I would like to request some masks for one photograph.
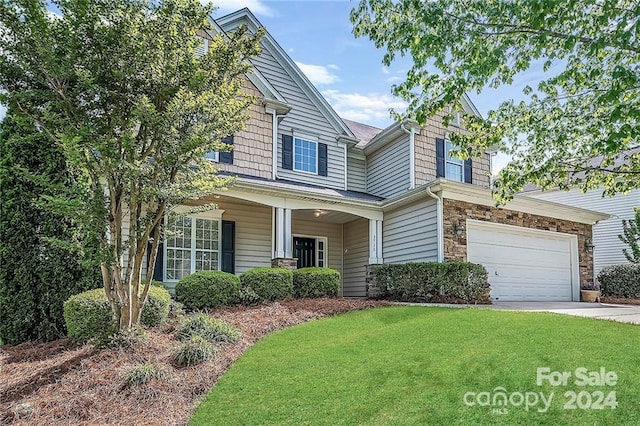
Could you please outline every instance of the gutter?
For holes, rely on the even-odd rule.
[[[425,191],[428,196],[436,200],[437,206],[437,254],[439,263],[444,263],[444,240],[443,242],[444,235],[443,212],[443,205],[442,198],[432,192],[430,187],[427,186]]]

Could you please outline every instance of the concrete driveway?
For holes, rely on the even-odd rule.
[[[640,306],[636,305],[622,305],[595,303],[569,302],[494,302],[491,308],[499,310],[510,310],[536,312],[550,312],[569,315],[601,319],[606,319],[625,323],[640,324]]]

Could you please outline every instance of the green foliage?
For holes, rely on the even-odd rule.
[[[64,215],[49,211],[39,204],[40,197],[54,193],[56,185],[67,185],[72,183],[73,177],[66,167],[61,150],[35,129],[10,110],[1,125],[0,134],[0,340],[8,344],[16,344],[28,341],[46,341],[56,339],[66,335],[62,309],[64,301],[72,295],[101,285],[98,264],[92,261],[96,248],[89,238],[91,231],[82,231],[77,224]]]
[[[598,279],[600,286],[602,296],[608,296],[624,298],[640,298],[640,264],[621,264],[619,265],[613,265],[602,268],[598,274]]]
[[[111,338],[118,330],[113,320],[113,315],[110,305],[103,289],[94,289],[70,297],[64,304],[64,317],[69,338],[82,342],[94,339],[99,345],[107,344]],[[162,325],[167,319],[171,299],[167,291],[153,286],[148,293],[148,303],[144,306],[141,316],[141,322],[144,326],[153,327]],[[125,334],[115,339],[126,340],[130,338],[126,336],[129,330],[120,330]],[[136,333],[134,327],[131,333]]]
[[[623,234],[618,236],[620,240],[629,246],[629,250],[623,248],[623,254],[628,261],[636,264],[640,264],[640,208],[634,208],[635,214],[634,219],[627,220],[623,219],[622,222],[623,230]]]
[[[326,268],[310,267],[312,268],[303,268],[293,271],[293,284],[295,297],[300,298],[315,298],[327,296],[338,296],[340,288],[340,274],[336,269]]]
[[[154,378],[161,378],[164,373],[161,367],[151,361],[147,361],[133,367],[126,372],[124,380],[125,386],[137,385],[141,385],[145,384]]]
[[[488,274],[485,268],[481,265],[468,262],[448,262],[444,263],[430,262],[379,265],[373,266],[373,272],[375,279],[375,289],[380,297],[399,301],[422,302],[452,302],[461,301],[465,303],[488,303],[489,289]]]
[[[240,331],[221,320],[216,319],[204,313],[197,313],[184,319],[181,323],[178,329],[178,338],[183,341],[189,340],[195,336],[199,336],[212,343],[229,342],[233,342],[237,340],[240,335]]]
[[[535,87],[526,86],[523,90],[526,102],[506,101],[484,121],[465,113],[464,120],[470,135],[451,133],[452,142],[461,147],[461,154],[470,147],[477,156],[490,147],[497,147],[514,159],[500,174],[497,182],[497,195],[503,203],[530,181],[541,188],[567,188],[574,184],[588,190],[603,185],[609,195],[638,187],[637,173],[640,169],[640,152],[636,149],[626,155],[625,151],[638,145],[640,130],[640,74],[637,69],[640,53],[636,37],[640,24],[637,5],[633,2],[614,0],[586,0],[499,2],[453,0],[415,1],[361,0],[351,14],[355,36],[368,36],[378,48],[386,48],[383,63],[389,66],[397,56],[410,56],[413,62],[405,81],[392,87],[392,92],[409,102],[408,115],[413,116],[421,123],[447,106],[457,104],[465,93],[511,84],[516,75],[526,70],[542,69],[544,76]]]
[[[116,332],[105,339],[93,339],[92,342],[96,347],[115,348],[131,348],[139,346],[143,344],[147,341],[147,335],[144,329],[139,326],[135,326],[128,329],[116,331]]]
[[[215,346],[203,337],[198,336],[194,336],[188,341],[183,343],[176,347],[173,353],[172,358],[174,364],[181,367],[190,366],[205,362],[213,358],[217,350]]]
[[[239,303],[240,299],[240,279],[236,276],[232,274],[220,271],[199,271],[188,276],[179,281],[175,288],[176,299],[184,305],[186,309],[193,310],[233,305]]]
[[[259,301],[271,301],[284,299],[293,297],[293,272],[284,268],[258,267],[250,270],[242,274],[240,278],[243,290],[246,292],[253,291]]]
[[[214,6],[194,0],[137,0],[71,1],[1,0],[0,19],[3,35],[0,39],[0,101],[42,130],[49,144],[62,147],[63,159],[77,178],[77,185],[64,194],[48,197],[49,205],[100,233],[103,287],[111,290],[107,294],[121,330],[133,326],[145,298],[142,266],[151,240],[151,260],[145,275],[151,277],[165,213],[186,200],[197,199],[231,183],[233,179],[219,177],[213,163],[203,158],[206,152],[228,150],[222,139],[241,130],[249,118],[248,109],[256,99],[242,90],[252,57],[259,53],[262,28],[251,34],[245,27],[211,37],[207,54],[197,57],[196,49],[202,42],[196,35],[203,30],[212,30],[209,18]],[[129,289],[136,296],[122,306],[117,294]],[[129,232],[122,232],[126,221],[131,227]]]

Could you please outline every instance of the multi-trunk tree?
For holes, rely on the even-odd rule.
[[[251,35],[244,27],[230,34],[218,34],[208,21],[212,8],[194,0],[96,0],[61,0],[49,2],[34,0],[5,0],[0,3],[0,83],[2,102],[27,119],[51,141],[61,148],[68,167],[77,177],[78,185],[64,197],[48,198],[50,206],[69,215],[82,224],[96,230],[100,236],[102,281],[119,327],[122,331],[138,323],[147,296],[162,231],[163,218],[176,205],[202,196],[229,183],[204,156],[207,152],[229,149],[221,140],[241,129],[249,118],[247,111],[254,99],[243,91],[249,58],[258,54],[261,31]],[[195,54],[203,40],[198,36],[210,37],[207,53]]]
[[[369,37],[379,47],[387,49],[383,61],[388,66],[399,55],[409,55],[413,62],[405,81],[393,87],[391,91],[409,101],[408,113],[421,122],[446,106],[456,103],[464,93],[512,83],[515,76],[526,70],[536,70],[541,77],[536,87],[524,87],[525,102],[505,101],[484,120],[466,116],[466,125],[473,133],[468,136],[452,134],[452,141],[459,145],[463,154],[470,147],[477,153],[490,147],[499,149],[514,158],[497,179],[497,197],[504,202],[530,182],[542,188],[578,186],[585,190],[603,186],[609,195],[640,187],[640,150],[636,149],[640,138],[640,2],[625,0],[506,1],[462,0],[361,0],[351,15],[355,35]]]

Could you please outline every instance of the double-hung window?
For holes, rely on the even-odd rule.
[[[452,180],[462,182],[464,181],[464,161],[460,159],[451,152],[452,151],[458,149],[447,139],[445,139],[445,178]]]
[[[293,143],[293,155],[294,159],[293,164],[293,169],[300,171],[316,174],[318,173],[318,144],[316,139],[306,136],[295,136]]]
[[[167,281],[177,281],[194,272],[209,270],[220,270],[219,258],[221,241],[220,220],[196,216],[180,216],[168,219],[166,224],[167,236],[165,243],[165,276]]]

